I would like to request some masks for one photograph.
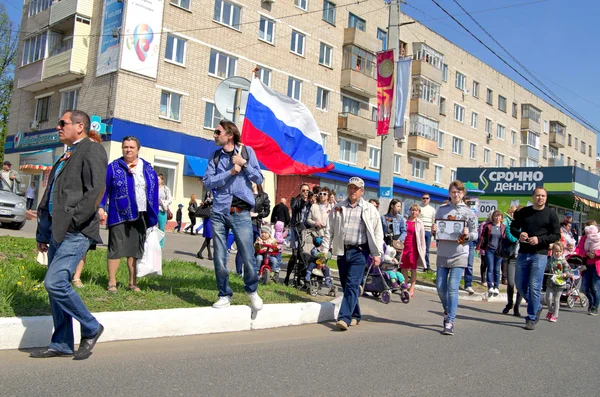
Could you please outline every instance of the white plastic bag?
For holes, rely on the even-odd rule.
[[[47,252],[42,252],[38,251],[37,258],[36,258],[38,263],[43,266],[48,266],[48,257]]]
[[[145,241],[143,258],[141,260],[137,260],[137,276],[138,278],[150,275],[162,275],[162,249],[160,246],[160,240],[164,237],[164,233],[156,227],[152,227],[146,230],[146,241]]]

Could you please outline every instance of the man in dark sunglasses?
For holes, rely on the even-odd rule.
[[[307,227],[306,223],[308,216],[311,203],[309,199],[310,187],[306,184],[302,184],[299,190],[299,194],[291,199],[291,208],[292,214],[291,218],[290,239],[292,250],[292,256],[289,261],[288,264],[286,276],[284,283],[288,286],[291,272],[298,263],[300,252],[301,254],[304,243],[302,239],[302,233]],[[296,272],[296,278],[298,282],[302,283],[302,277]]]

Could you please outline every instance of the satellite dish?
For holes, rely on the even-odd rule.
[[[233,76],[222,81],[216,89],[214,99],[217,110],[223,117],[232,121],[237,125],[240,130],[243,123],[251,82],[245,78],[237,76]],[[236,112],[236,102],[239,109],[239,116]]]

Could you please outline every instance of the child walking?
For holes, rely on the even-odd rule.
[[[178,209],[176,213],[176,218],[177,226],[173,228],[173,233],[175,233],[177,229],[177,233],[181,233],[182,219],[182,210],[183,206],[184,205],[180,204],[178,205]]]
[[[548,278],[546,286],[546,293],[545,297],[548,308],[548,312],[546,319],[551,322],[556,322],[559,312],[561,295],[567,280],[571,274],[571,270],[569,265],[563,256],[564,250],[562,243],[557,242],[552,245],[552,255],[548,262],[548,268],[552,275]]]

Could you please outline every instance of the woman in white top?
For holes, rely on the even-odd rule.
[[[164,183],[164,176],[161,172],[158,176],[159,188],[158,192],[159,196],[159,202],[158,225],[159,229],[164,232],[166,227],[167,221],[167,212],[168,208],[172,201],[171,193],[168,187]],[[165,240],[164,236],[160,243],[161,249],[164,245],[164,240]]]
[[[310,211],[307,219],[307,223],[314,232],[319,236],[324,237],[324,230],[327,225],[328,221],[328,217],[331,210],[333,206],[330,202],[330,193],[328,187],[323,187],[318,194],[319,196],[317,202],[310,207]]]

